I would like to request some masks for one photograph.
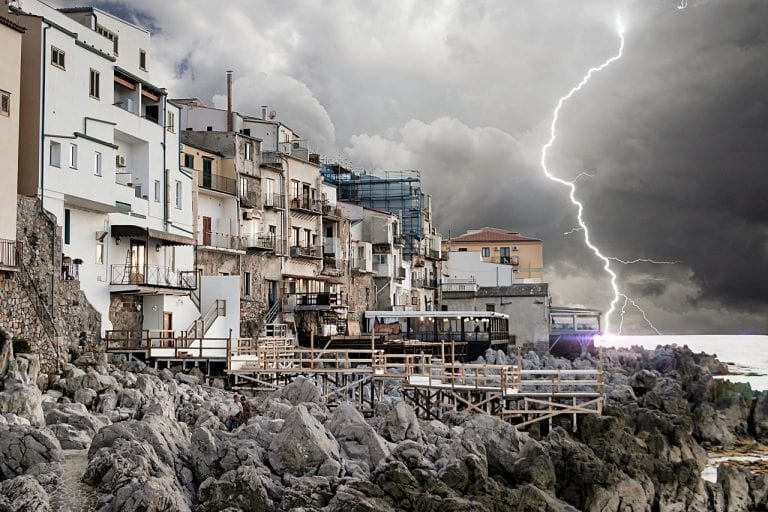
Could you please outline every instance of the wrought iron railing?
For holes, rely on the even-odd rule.
[[[266,234],[247,236],[243,237],[243,242],[245,247],[251,249],[256,249],[276,251],[280,248],[281,240],[283,239],[277,238],[274,234],[268,233]]]
[[[236,195],[237,191],[237,182],[235,179],[210,173],[199,171],[199,183],[201,188],[217,191],[232,195]]]
[[[310,212],[315,213],[320,213],[322,210],[321,205],[319,201],[308,198],[302,197],[294,197],[291,201],[290,205],[291,209],[297,210],[301,210]]]
[[[192,290],[197,287],[197,271],[180,271],[170,267],[151,265],[138,266],[130,265],[112,265],[111,270],[111,279],[110,283],[114,285],[137,285],[176,288]]]
[[[322,246],[291,246],[289,255],[292,257],[315,258],[323,258]]]
[[[14,240],[0,239],[0,266],[14,268],[18,266],[18,256],[20,255],[21,243]]]
[[[343,294],[341,293],[319,292],[321,293],[299,293],[293,294],[296,300],[296,307],[309,307],[336,306],[338,307],[346,305],[346,300]]]
[[[204,246],[236,250],[242,250],[244,247],[244,237],[229,234],[213,232],[201,231],[198,238],[200,244]]]
[[[285,209],[285,195],[277,193],[268,193],[264,195],[264,208]]]

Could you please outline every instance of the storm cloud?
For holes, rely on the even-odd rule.
[[[555,101],[577,83],[588,68],[602,62],[619,48],[615,22],[618,10],[627,28],[624,57],[595,77],[561,112],[558,139],[550,154],[550,170],[566,179],[588,171],[577,183],[592,237],[605,253],[623,259],[646,258],[679,262],[674,265],[616,265],[622,289],[634,297],[661,331],[766,331],[768,302],[768,173],[768,3],[761,1],[689,1],[686,10],[669,0],[603,1],[505,1],[277,2],[234,0],[213,5],[205,1],[97,1],[101,7],[153,29],[153,80],[168,87],[172,96],[196,96],[215,104],[223,103],[225,69],[235,70],[235,107],[243,112],[259,112],[262,104],[277,111],[279,119],[303,134],[323,155],[366,169],[419,169],[434,205],[437,222],[444,235],[486,225],[510,228],[544,240],[547,277],[557,304],[607,308],[612,296],[600,262],[584,246],[581,231],[563,235],[576,225],[575,210],[567,199],[567,189],[545,179],[538,165]],[[628,308],[624,327],[630,332],[649,332],[640,315]]]

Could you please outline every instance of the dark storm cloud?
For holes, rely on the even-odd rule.
[[[278,111],[279,118],[311,140],[324,154],[342,157],[362,168],[420,169],[443,234],[485,225],[503,226],[544,239],[548,278],[557,302],[606,308],[611,297],[601,263],[583,245],[583,233],[564,234],[576,225],[575,210],[567,200],[566,189],[544,179],[539,168],[539,153],[556,100],[578,82],[589,67],[600,63],[616,51],[615,12],[620,9],[627,29],[624,58],[599,74],[562,110],[557,141],[550,154],[550,168],[558,175],[571,178],[584,171],[594,175],[577,182],[594,239],[609,255],[630,260],[638,257],[680,261],[675,266],[615,265],[624,290],[633,294],[662,330],[749,326],[766,329],[768,202],[768,125],[768,3],[761,1],[688,1],[688,9],[678,10],[676,1],[488,1],[305,2],[229,1],[213,10],[202,0],[184,2],[133,0],[130,11],[153,24],[154,81],[167,85],[173,95],[222,101],[225,69],[235,69],[235,104],[239,110],[258,112],[263,103]],[[648,328],[634,311],[624,324],[639,331]],[[99,3],[108,9],[127,3],[110,0]]]

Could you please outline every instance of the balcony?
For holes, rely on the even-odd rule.
[[[295,310],[324,310],[347,307],[346,299],[342,293],[336,293],[322,292],[320,293],[298,293],[291,296],[295,298]]]
[[[320,259],[323,259],[323,250],[322,246],[301,246],[295,245],[290,247],[290,251],[289,253],[290,257],[295,258]]]
[[[202,248],[211,248],[233,250],[245,250],[244,238],[240,236],[213,232],[198,232],[198,239]]]
[[[441,258],[440,251],[438,250],[429,249],[425,251],[425,257],[429,259],[436,260],[440,260]]]
[[[255,250],[276,252],[280,247],[282,239],[276,237],[276,235],[271,233],[264,234],[241,237],[245,248]]]
[[[281,209],[285,209],[285,195],[276,193],[269,193],[264,195],[264,202],[263,204],[264,208]]]
[[[290,201],[290,206],[291,210],[293,210],[314,215],[320,215],[322,212],[322,210],[320,202],[304,197],[295,197]]]
[[[13,241],[15,240],[0,239],[0,269],[7,270],[16,269],[19,263],[18,258],[21,252],[21,242]]]
[[[236,195],[237,191],[237,182],[235,179],[222,176],[203,171],[199,171],[199,186],[204,189],[215,191],[231,195]]]
[[[405,280],[406,276],[406,269],[402,267],[398,267],[396,270],[395,279],[402,281]]]
[[[417,288],[437,288],[437,279],[417,278],[418,279],[413,279],[412,283],[412,287]]]
[[[181,271],[168,267],[153,265],[136,266],[134,265],[111,265],[111,277],[110,284],[115,285],[132,285],[142,287],[154,287],[187,290],[193,290],[197,288],[197,272],[193,270],[189,271]]]
[[[440,288],[445,293],[473,293],[479,291],[479,286],[474,278],[463,279],[457,278],[449,278],[442,280]]]
[[[326,201],[322,203],[322,212],[323,216],[333,220],[339,220],[343,218],[343,213],[341,208]]]
[[[393,236],[393,244],[397,246],[404,246],[405,244],[405,240],[402,234],[396,234],[394,235]]]
[[[352,270],[360,272],[373,272],[372,260],[365,258],[354,258],[352,261]]]

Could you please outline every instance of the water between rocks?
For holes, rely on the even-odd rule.
[[[62,482],[50,498],[51,509],[64,512],[94,512],[98,510],[97,506],[99,495],[95,488],[80,481],[88,464],[88,449],[83,450],[63,450],[65,461],[62,467]]]

